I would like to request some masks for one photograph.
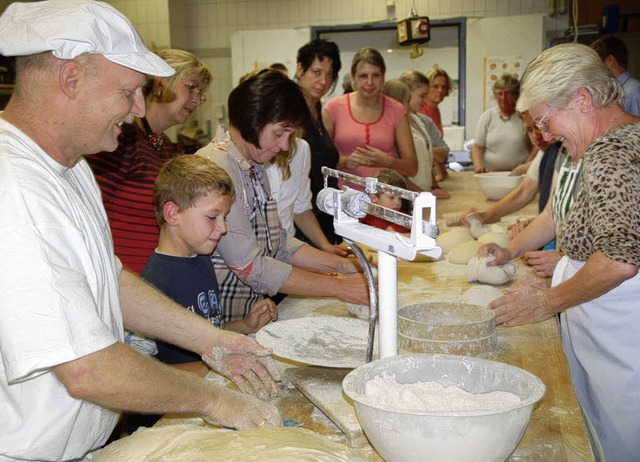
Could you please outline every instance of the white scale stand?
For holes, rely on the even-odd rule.
[[[436,197],[428,192],[417,193],[378,182],[375,178],[365,178],[323,167],[325,187],[318,195],[317,200],[318,207],[323,211],[334,216],[334,226],[336,234],[342,236],[353,249],[364,268],[369,282],[370,297],[369,346],[367,354],[367,362],[371,362],[376,319],[379,318],[379,359],[398,355],[398,327],[397,316],[398,310],[397,257],[414,261],[417,252],[437,260],[443,252],[434,239],[438,236],[438,228],[436,222]],[[412,203],[413,212],[412,216],[371,203],[367,193],[391,192]],[[411,229],[410,237],[360,223],[358,219],[363,217],[369,213]],[[364,254],[353,242],[355,241],[378,251],[378,292],[376,293],[374,280],[369,263]],[[342,190],[327,187],[328,177],[365,186],[365,193],[344,186]],[[425,209],[430,209],[428,221],[425,221]]]

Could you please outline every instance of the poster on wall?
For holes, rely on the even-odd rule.
[[[505,73],[515,74],[519,81],[524,71],[523,60],[523,56],[502,56],[500,57],[484,57],[484,86],[483,111],[497,104],[493,92],[493,84]]]

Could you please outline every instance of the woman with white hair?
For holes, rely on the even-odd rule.
[[[530,64],[522,79],[522,88],[517,110],[530,112],[548,140],[560,140],[574,159],[583,159],[580,186],[570,211],[559,228],[557,240],[565,255],[556,267],[550,289],[542,283],[522,284],[491,304],[496,313],[496,322],[507,325],[538,322],[560,312],[563,344],[580,404],[589,428],[594,451],[599,460],[618,461],[637,460],[640,449],[640,394],[637,387],[640,382],[640,311],[638,303],[640,295],[640,163],[640,118],[625,112],[620,105],[623,95],[621,86],[592,49],[580,44],[562,44],[546,50]],[[481,253],[495,255],[494,265],[521,256],[493,245],[482,247]]]

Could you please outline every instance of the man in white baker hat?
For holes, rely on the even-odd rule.
[[[245,391],[256,390],[262,397],[275,389],[273,380],[278,375],[268,351],[241,335],[220,330],[169,300],[124,269],[114,254],[109,228],[97,185],[82,154],[115,149],[122,124],[145,114],[142,90],[146,74],[169,77],[174,70],[147,49],[129,21],[106,3],[76,0],[53,0],[10,5],[0,18],[0,55],[17,56],[15,91],[4,112],[0,112],[0,258],[0,460],[82,460],[104,444],[116,424],[121,411],[199,413],[208,421],[238,429],[282,425],[276,407],[252,396],[216,387],[194,374],[179,371],[137,353],[123,342],[123,325],[199,353],[209,365],[233,379]]]

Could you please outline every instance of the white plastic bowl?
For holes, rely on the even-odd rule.
[[[509,176],[510,172],[504,171],[499,172],[493,172],[474,174],[474,176],[480,188],[487,198],[491,200],[499,200],[507,194],[511,190],[520,184],[523,178],[522,176]]]
[[[350,372],[343,381],[343,389],[346,395],[353,400],[360,423],[368,439],[381,456],[388,462],[427,461],[460,462],[505,461],[517,446],[528,424],[533,406],[544,395],[545,387],[541,380],[532,374],[519,368],[499,362],[470,357],[449,355],[413,354],[395,356],[363,365]],[[365,396],[365,383],[382,373],[394,374],[399,384],[434,381],[446,386],[457,386],[471,393],[484,393],[494,391],[506,391],[519,395],[521,402],[505,409],[494,411],[420,411],[412,412],[400,411],[370,404]]]

